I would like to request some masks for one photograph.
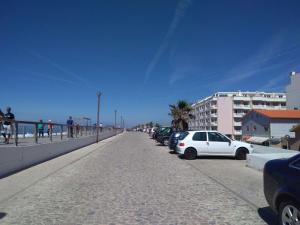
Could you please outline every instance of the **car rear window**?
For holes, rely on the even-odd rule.
[[[193,139],[195,141],[207,141],[207,139],[206,132],[196,132],[193,136],[192,140]]]
[[[179,140],[183,140],[189,133],[190,132],[181,132],[179,138],[178,137]]]

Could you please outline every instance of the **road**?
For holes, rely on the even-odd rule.
[[[177,155],[170,154],[166,147],[159,146],[144,133],[125,133],[100,144],[81,149],[0,180],[0,220],[0,224],[27,224],[56,224],[60,225],[93,224],[202,224],[216,225],[221,224],[246,224],[250,225],[272,223],[274,219],[267,209],[262,192],[262,174],[244,166],[245,162],[222,158],[202,158],[192,161],[181,160]]]

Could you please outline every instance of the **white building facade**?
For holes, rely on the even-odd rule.
[[[290,84],[286,86],[287,98],[287,108],[290,109],[300,109],[300,73],[292,72],[290,74]]]
[[[254,92],[243,92],[239,91],[237,92],[218,92],[204,99],[200,100],[192,105],[192,113],[195,117],[189,121],[189,129],[194,130],[215,130],[240,140],[242,136],[242,117],[252,109],[279,109],[286,110],[286,93],[276,93]]]

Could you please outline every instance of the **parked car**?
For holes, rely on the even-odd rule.
[[[156,127],[152,127],[149,132],[149,136],[152,137],[153,137],[154,132],[158,129]]]
[[[171,135],[169,139],[168,145],[169,149],[174,151],[175,152],[176,152],[176,148],[178,141],[179,138],[182,134],[183,136],[185,132],[180,130],[176,131],[174,131]]]
[[[264,169],[263,177],[264,183],[264,193],[267,201],[270,206],[273,210],[278,216],[279,224],[282,225],[296,225],[300,224],[300,154],[295,156],[288,159],[280,159],[272,160],[266,163]]]
[[[156,140],[163,145],[169,146],[168,145],[169,139],[171,135],[173,132],[173,128],[171,127],[167,127],[167,128],[158,134]]]
[[[155,139],[157,139],[157,135],[167,128],[168,127],[161,127],[157,128],[153,134],[153,139],[157,140]]]
[[[246,159],[246,155],[253,152],[253,146],[250,144],[238,141],[233,140],[222,134],[218,132],[214,131],[187,131],[186,135],[181,136],[176,147],[176,152],[183,155],[186,159],[190,160],[194,159],[198,156],[203,155],[226,156],[231,156],[235,157],[240,160]]]

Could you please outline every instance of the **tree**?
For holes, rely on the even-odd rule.
[[[169,115],[173,117],[172,124],[173,127],[177,129],[188,130],[188,120],[193,118],[193,115],[191,114],[192,108],[187,102],[183,100],[179,100],[175,105],[169,105],[170,111]]]

